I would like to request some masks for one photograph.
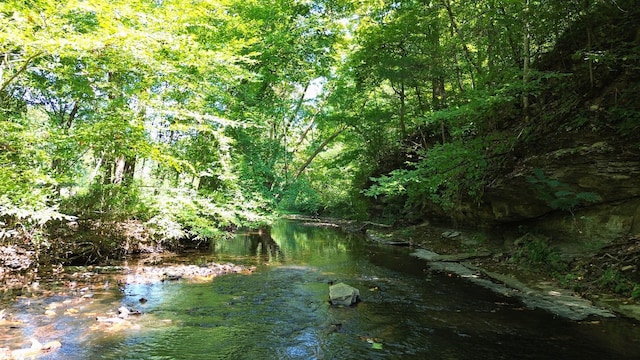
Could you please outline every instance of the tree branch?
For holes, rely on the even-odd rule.
[[[476,71],[479,76],[483,74],[482,68],[473,60],[473,57],[469,48],[465,42],[461,32],[458,26],[449,0],[444,0],[443,4],[449,16],[453,32],[460,38],[460,42],[462,43],[462,47],[466,58]]]
[[[311,118],[308,124],[296,143],[295,148],[295,149],[299,148],[302,143],[305,139],[309,132],[313,127],[315,123],[315,113]]]
[[[32,60],[40,56],[44,52],[39,52],[35,54],[26,59],[22,66],[8,79],[2,83],[2,85],[0,88],[0,93],[3,93],[11,82],[27,69]]]

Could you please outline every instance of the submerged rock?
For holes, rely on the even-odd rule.
[[[141,312],[138,310],[134,309],[130,309],[124,306],[120,306],[122,307],[118,308],[118,317],[124,319],[128,318],[129,316],[136,315],[141,315]]]
[[[349,306],[356,304],[360,299],[360,295],[359,290],[353,287],[343,283],[340,283],[330,286],[329,290],[330,296],[330,301],[332,305],[336,305]]]
[[[0,349],[0,359],[17,359],[34,358],[40,355],[57,350],[63,345],[58,341],[51,341],[44,344],[40,343],[37,339],[32,338],[30,340],[32,344],[31,347],[27,348],[10,351],[6,348]]]

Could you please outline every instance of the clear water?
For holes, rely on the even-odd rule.
[[[240,234],[235,240],[216,243],[209,253],[195,254],[182,260],[195,263],[206,261],[229,262],[258,266],[252,275],[238,274],[221,276],[208,283],[192,284],[182,281],[143,285],[126,285],[123,291],[106,291],[77,306],[81,315],[48,318],[41,314],[48,303],[65,300],[53,298],[17,302],[14,309],[28,325],[15,330],[25,339],[45,327],[50,340],[57,339],[63,343],[62,349],[40,358],[47,359],[640,359],[640,326],[635,322],[624,319],[593,319],[583,322],[568,321],[543,311],[528,309],[516,300],[502,297],[459,278],[430,271],[424,262],[409,256],[407,250],[367,244],[362,238],[327,228],[308,227],[299,223],[283,221],[272,228],[271,237],[257,234]],[[124,328],[97,327],[94,314],[123,305],[139,309],[144,313]],[[350,308],[334,308],[328,304],[328,290],[330,281],[347,283],[361,290],[362,303]],[[138,301],[143,297],[148,300],[143,304]]]

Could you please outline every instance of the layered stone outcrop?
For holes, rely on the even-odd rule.
[[[557,236],[596,239],[608,239],[640,232],[640,144],[612,139],[586,143],[577,138],[576,143],[549,151],[531,154],[518,162],[514,168],[486,188],[482,205],[471,215],[462,215],[458,220],[492,225],[509,224],[530,225]],[[542,180],[534,176],[534,171],[544,175]]]

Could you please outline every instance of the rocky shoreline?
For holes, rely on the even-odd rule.
[[[100,284],[112,282],[104,286],[131,284],[149,284],[167,281],[183,280],[191,282],[198,282],[209,281],[218,276],[237,273],[246,274],[252,273],[256,268],[228,263],[223,264],[215,263],[205,263],[198,265],[190,265],[171,263],[178,255],[166,253],[164,254],[152,254],[117,265],[93,266],[56,266],[45,269],[33,269],[26,271],[17,271],[5,268],[0,274],[0,279],[4,280],[4,287],[0,288],[4,294],[0,300],[10,301],[15,295],[31,297],[52,294],[63,295],[74,294],[81,290],[86,291]]]
[[[456,275],[464,278],[471,282],[491,290],[504,296],[517,298],[530,308],[538,308],[549,311],[555,315],[574,320],[584,320],[592,316],[609,317],[617,316],[610,310],[595,305],[590,301],[575,294],[565,289],[559,288],[547,283],[547,288],[534,287],[525,284],[512,275],[496,273],[463,261],[447,261],[442,255],[423,249],[416,249],[411,255],[427,261],[431,269]]]
[[[402,246],[411,248],[411,255],[425,260],[433,271],[443,272],[464,278],[474,283],[506,296],[520,299],[527,307],[544,309],[556,315],[573,320],[584,320],[592,318],[622,316],[640,321],[640,304],[637,299],[626,298],[617,293],[595,288],[582,292],[573,291],[547,273],[535,271],[512,261],[514,250],[503,242],[497,244],[485,239],[479,240],[481,236],[473,231],[455,230],[444,227],[425,224],[397,229],[385,224],[318,218],[293,217],[311,225],[339,227],[348,232],[365,234],[369,241],[390,246]],[[576,264],[584,263],[594,267],[600,265],[586,253],[572,253]],[[518,247],[518,239],[513,246]],[[508,241],[511,246],[515,241]]]

